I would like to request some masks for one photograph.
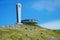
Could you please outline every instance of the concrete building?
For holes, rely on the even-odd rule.
[[[32,19],[24,19],[26,20],[22,20],[21,23],[26,24],[30,24],[34,25],[37,24],[38,20]]]
[[[33,19],[29,19],[21,20],[21,3],[17,3],[16,5],[16,9],[17,17],[17,24],[33,24],[33,25],[37,24],[37,20]]]

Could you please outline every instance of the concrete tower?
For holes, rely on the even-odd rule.
[[[21,4],[19,3],[17,3],[16,6],[17,18],[17,24],[21,24]]]

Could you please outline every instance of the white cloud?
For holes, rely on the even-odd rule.
[[[40,25],[43,27],[49,28],[52,29],[60,29],[60,20],[54,20],[56,21],[48,22]]]
[[[37,10],[43,10],[52,11],[57,10],[55,9],[59,7],[60,9],[60,0],[41,0],[36,2],[35,1],[32,5],[32,9],[33,8]]]

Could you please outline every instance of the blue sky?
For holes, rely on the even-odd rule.
[[[0,0],[0,25],[7,25],[16,24],[17,23],[16,19],[17,21],[16,14],[16,3],[20,2],[22,5],[22,19],[34,19],[38,20],[38,24],[44,27],[52,29],[60,29],[60,0]]]

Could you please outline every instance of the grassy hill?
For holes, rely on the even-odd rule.
[[[40,27],[41,26],[32,25],[28,25],[20,24],[16,24],[14,25],[2,26],[0,26],[0,40],[60,40],[60,34],[57,34],[59,33],[53,30],[48,29]],[[60,30],[59,31],[60,33]]]
[[[56,34],[60,36],[60,30],[53,30]]]

